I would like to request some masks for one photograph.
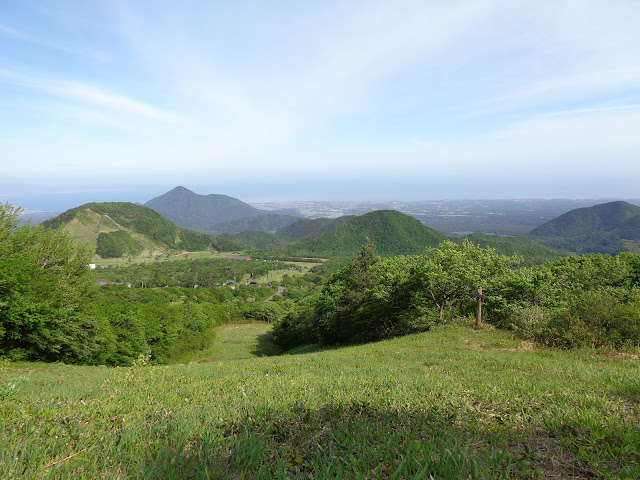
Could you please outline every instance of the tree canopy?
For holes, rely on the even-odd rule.
[[[0,355],[7,355],[15,359],[80,361],[93,341],[92,332],[96,326],[77,314],[81,301],[94,281],[94,276],[88,268],[91,256],[89,249],[72,241],[62,229],[48,229],[28,223],[18,226],[18,208],[5,204],[0,206]]]

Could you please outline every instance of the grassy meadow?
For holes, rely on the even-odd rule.
[[[222,259],[229,255],[233,255],[233,252],[215,252],[211,251],[191,252],[185,252],[175,251],[171,252],[162,250],[146,250],[138,255],[129,255],[125,257],[109,258],[104,259],[97,255],[94,256],[93,263],[99,266],[121,266],[133,264],[140,264],[155,263],[169,261],[191,260],[215,258]]]
[[[636,355],[582,350],[560,351],[537,349],[506,332],[486,328],[478,331],[463,322],[436,328],[430,332],[364,345],[315,351],[311,348],[279,356],[264,356],[273,351],[265,324],[225,325],[219,328],[214,348],[187,365],[145,366],[144,357],[132,368],[83,367],[60,364],[0,363],[0,479],[63,478],[235,479],[240,478],[422,479],[430,478],[640,478],[640,362]]]

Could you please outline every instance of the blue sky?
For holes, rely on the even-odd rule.
[[[180,184],[199,193],[223,193],[249,201],[322,199],[403,200],[462,198],[639,198],[640,190],[640,3],[635,0],[525,1],[512,0],[434,1],[145,1],[55,1],[3,0],[0,8],[0,201],[37,203],[36,196],[81,194],[87,200],[146,200]]]

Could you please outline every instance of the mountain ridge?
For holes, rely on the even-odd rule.
[[[615,201],[584,208],[574,209],[533,229],[529,235],[537,238],[539,242],[554,248],[580,254],[589,253],[597,253],[616,254],[622,251],[637,251],[640,246],[637,241],[640,240],[640,207],[624,201]]]
[[[533,229],[530,234],[536,236],[548,236],[575,237],[589,234],[600,231],[612,231],[620,227],[623,223],[640,214],[640,207],[636,206],[624,201],[615,201],[572,210]]]
[[[291,216],[288,220],[284,215],[273,214],[256,208],[236,198],[221,194],[211,194],[205,195],[197,194],[181,185],[167,192],[148,201],[144,205],[154,210],[179,226],[207,233],[216,232],[237,232],[246,227],[251,230],[273,231],[296,221],[296,217]],[[264,217],[257,221],[257,217]]]

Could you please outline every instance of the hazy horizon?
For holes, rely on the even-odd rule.
[[[474,201],[487,200],[485,201],[554,200],[560,201],[585,200],[603,201],[626,200],[640,205],[640,196],[617,197],[597,196],[590,197],[574,196],[509,196],[479,197],[469,196],[447,197],[427,196],[423,197],[411,196],[382,196],[374,197],[352,196],[335,194],[324,197],[310,195],[301,195],[296,198],[275,196],[266,193],[260,189],[253,189],[244,185],[231,190],[236,190],[241,193],[245,189],[249,194],[245,196],[224,191],[209,190],[206,186],[175,185],[170,187],[162,186],[147,186],[143,188],[128,186],[98,189],[73,189],[35,191],[20,193],[13,195],[0,194],[0,203],[8,203],[15,206],[19,206],[25,210],[60,212],[91,202],[130,202],[143,204],[152,199],[165,193],[178,186],[182,186],[200,195],[219,194],[230,196],[251,204],[287,202],[394,202]]]

